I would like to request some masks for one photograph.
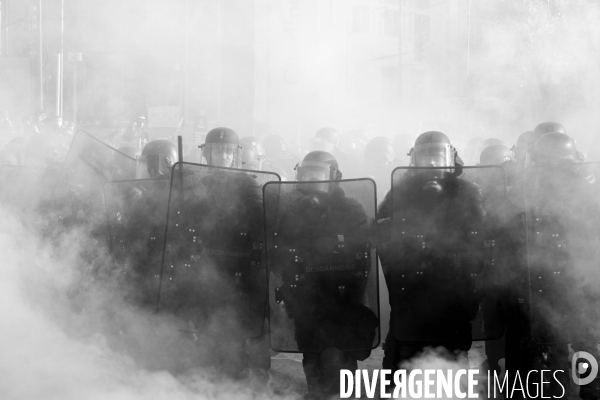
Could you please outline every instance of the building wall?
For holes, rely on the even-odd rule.
[[[436,115],[435,109],[459,104],[467,74],[467,0],[430,1],[424,0],[328,0],[324,1],[302,0],[256,0],[256,64],[257,72],[256,91],[256,119],[270,124],[273,131],[283,135],[296,145],[304,145],[319,127],[332,126],[342,131],[362,127],[375,135],[393,136],[400,133],[416,132],[448,117]]]

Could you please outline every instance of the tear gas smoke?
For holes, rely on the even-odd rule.
[[[3,207],[0,211],[1,226],[0,241],[3,250],[2,279],[0,283],[0,308],[4,319],[0,329],[0,339],[3,357],[0,361],[0,370],[3,377],[0,388],[4,398],[11,399],[45,398],[50,399],[88,399],[103,398],[134,399],[251,398],[257,394],[251,392],[247,384],[224,383],[202,371],[190,371],[185,375],[176,377],[165,371],[150,371],[137,366],[131,358],[117,351],[106,332],[109,321],[104,320],[107,305],[111,304],[112,321],[126,321],[125,326],[142,335],[162,328],[154,317],[132,307],[121,301],[123,294],[117,293],[110,287],[78,287],[82,282],[80,275],[86,266],[80,255],[83,246],[88,245],[78,231],[67,233],[55,246],[43,241],[37,233],[25,227],[13,213],[7,213]],[[86,309],[78,309],[76,295],[86,296]],[[149,358],[160,357],[160,350],[146,347]],[[164,328],[163,334],[173,333],[172,329]]]

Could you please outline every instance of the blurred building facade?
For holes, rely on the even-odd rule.
[[[156,0],[81,0],[70,2],[58,0],[6,0],[2,3],[2,56],[31,58],[33,114],[40,109],[36,56],[39,48],[38,6],[42,6],[44,108],[50,114],[61,112],[64,118],[95,121],[129,120],[144,113],[151,127],[169,129],[182,117],[191,130],[204,132],[218,124],[232,126],[244,135],[269,132],[282,134],[295,144],[300,144],[322,126],[334,126],[341,130],[362,128],[386,135],[418,131],[434,125],[453,125],[448,115],[437,115],[436,109],[451,110],[455,104],[464,103],[464,90],[469,72],[470,20],[470,0],[175,0],[167,2]],[[62,87],[62,104],[57,104],[57,86]],[[58,53],[63,53],[62,68],[57,63]]]
[[[433,103],[453,104],[461,101],[465,81],[468,75],[469,23],[469,0],[330,0],[326,1],[270,0],[256,0],[256,6],[256,40],[256,118],[272,125],[272,129],[299,142],[310,136],[321,126],[334,126],[341,130],[363,128],[377,134],[396,135],[407,125],[415,131],[423,127],[424,121],[443,117],[428,114]]]

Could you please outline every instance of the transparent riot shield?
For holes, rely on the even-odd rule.
[[[36,209],[45,201],[49,200],[53,189],[57,181],[59,170],[51,168],[12,166],[5,165],[0,167],[0,203],[5,207],[9,207],[13,210],[17,210],[25,212],[31,212]]]
[[[125,291],[130,294],[134,303],[142,306],[155,307],[158,292],[168,205],[170,185],[170,179],[146,179],[142,180],[115,181],[106,183],[104,189],[110,234],[111,252],[120,279],[120,283],[126,286]]]
[[[527,168],[524,177],[524,191],[527,237],[527,261],[529,272],[530,294],[530,320],[533,340],[540,344],[549,344],[583,342],[596,342],[600,340],[600,271],[598,267],[600,258],[600,163],[580,163]]]
[[[499,338],[505,333],[500,305],[502,249],[506,246],[504,228],[507,218],[506,174],[501,167],[438,168],[398,167],[392,174],[391,214],[392,218],[392,242],[387,245],[384,270],[392,307],[391,323],[394,337],[401,341],[437,343],[458,342]]]
[[[52,194],[52,214],[61,225],[66,226],[89,224],[96,226],[106,226],[106,211],[103,194],[105,182],[122,179],[134,178],[136,166],[136,161],[83,131],[78,131],[74,138],[70,149]]]
[[[264,188],[265,229],[269,280],[269,307],[270,343],[273,350],[283,352],[319,352],[329,347],[333,347],[346,351],[372,350],[380,342],[377,258],[373,235],[376,221],[376,184],[370,179],[358,179],[326,182],[295,182],[267,183]]]
[[[158,306],[160,312],[172,314],[186,322],[189,329],[206,340],[242,339],[256,337],[261,334],[265,319],[267,295],[266,288],[266,266],[262,260],[263,246],[263,226],[262,185],[268,181],[279,181],[279,175],[270,173],[217,167],[183,162],[175,164],[172,175],[164,255],[162,266]]]

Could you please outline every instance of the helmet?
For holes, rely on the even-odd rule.
[[[260,144],[256,142],[254,137],[245,137],[240,139],[240,141],[242,144],[242,166],[246,169],[261,170],[261,166],[262,162],[265,158],[264,150]]]
[[[348,131],[341,135],[338,144],[338,149],[340,152],[349,156],[357,158],[361,157],[368,141],[369,140],[364,138],[356,131]]]
[[[313,140],[312,145],[313,150],[333,151],[334,148],[338,145],[339,139],[339,132],[333,128],[327,127],[323,127],[317,131]]]
[[[534,132],[537,136],[535,137],[539,137],[543,134],[553,132],[558,132],[566,134],[567,133],[565,128],[562,124],[555,122],[544,122],[539,124],[535,127]]]
[[[481,152],[479,165],[499,165],[504,162],[512,159],[511,155],[511,151],[509,147],[505,145],[500,144],[496,144],[487,147]]]
[[[428,131],[420,135],[415,142],[415,146],[411,149],[410,154],[411,157],[410,166],[421,167],[454,167],[462,164],[457,162],[457,154],[455,149],[451,144],[449,139],[444,133],[436,131]],[[442,186],[439,182],[446,176],[460,174],[455,168],[444,168],[442,169],[414,169],[409,173],[413,176],[417,176],[424,181],[423,190],[427,193],[438,195],[442,192]]]
[[[580,157],[575,145],[575,140],[565,133],[559,132],[550,132],[539,137],[532,145],[528,152],[527,166],[551,165],[558,164],[568,164],[577,162]]]
[[[205,143],[200,146],[203,151],[203,156],[206,160],[208,165],[232,168],[240,168],[241,164],[241,148],[239,138],[236,132],[229,128],[223,127],[218,127],[209,131],[206,137]]]
[[[336,158],[331,154],[327,152],[318,150],[310,152],[304,157],[303,161],[296,166],[296,181],[336,181],[342,179],[342,174],[339,170]],[[329,191],[329,183],[318,183],[320,184],[311,185],[310,189],[325,192]]]
[[[456,165],[456,152],[449,139],[444,133],[436,131],[428,131],[420,135],[415,142],[415,146],[410,150],[411,162],[410,166],[423,167],[429,167],[433,166],[444,167],[452,167]]]
[[[384,167],[392,163],[395,158],[396,154],[392,141],[388,137],[380,136],[374,138],[367,144],[364,155],[364,159],[365,163],[373,166]]]
[[[178,152],[177,145],[171,141],[163,139],[151,141],[144,146],[142,153],[138,160],[138,172],[136,175],[137,179],[152,177],[150,178],[170,177],[171,173],[171,168],[178,159]]]
[[[485,140],[484,140],[481,146],[481,148],[482,150],[490,146],[495,145],[500,145],[507,146],[508,148],[508,144],[504,141],[500,139],[494,138],[489,138]]]
[[[523,165],[525,164],[527,153],[529,147],[536,139],[540,137],[543,133],[535,133],[533,130],[524,132],[518,137],[517,142],[511,149],[512,153],[512,157],[514,161]]]
[[[266,153],[266,156],[271,159],[280,157],[284,152],[285,154],[286,148],[285,143],[282,137],[278,135],[267,135],[263,140],[262,144]]]

